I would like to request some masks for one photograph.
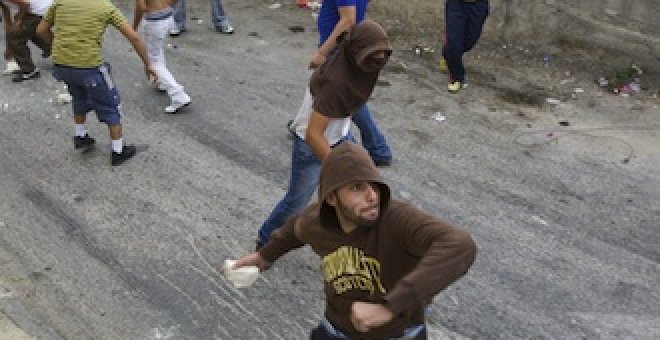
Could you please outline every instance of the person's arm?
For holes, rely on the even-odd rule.
[[[52,45],[53,38],[52,27],[55,21],[55,13],[58,6],[55,1],[46,12],[36,29],[36,33],[39,38],[50,45]]]
[[[394,314],[398,315],[407,311],[413,306],[427,303],[438,293],[446,288],[465,274],[475,260],[477,248],[475,242],[465,230],[450,224],[407,204],[398,207],[387,215],[393,216],[390,223],[397,228],[391,228],[392,237],[400,242],[401,246],[412,255],[420,257],[418,264],[414,269],[398,281],[385,297],[388,306]]]
[[[119,26],[118,29],[131,44],[142,61],[144,65],[145,69],[145,73],[148,79],[152,80],[156,80],[157,78],[156,74],[151,65],[149,61],[148,56],[145,45],[140,38],[138,34],[128,23],[125,22]]]
[[[236,260],[234,265],[234,269],[246,266],[257,266],[262,271],[270,267],[270,264],[274,262],[280,257],[292,250],[301,247],[305,243],[301,241],[300,232],[300,215],[287,219],[284,225],[273,232],[268,242],[258,251],[254,252]]]
[[[36,29],[36,33],[39,38],[44,42],[49,43],[47,44],[52,45],[53,36],[52,31],[52,25],[50,21],[42,19],[38,25]]]
[[[11,12],[9,8],[4,2],[0,1],[0,9],[4,23],[5,30],[7,30],[9,25],[12,23]]]
[[[133,22],[133,27],[132,25],[133,30],[137,31],[143,15],[145,8],[145,0],[136,0],[136,3],[134,11]]]
[[[328,142],[324,134],[329,122],[330,118],[327,117],[316,111],[312,111],[308,124],[305,137],[305,141],[310,147],[319,160],[322,162],[331,151],[331,147]]]
[[[9,8],[4,2],[0,1],[0,10],[2,14],[3,21],[5,32],[9,32],[12,24],[11,12]],[[8,45],[8,40],[6,39],[5,38],[6,44],[4,55],[4,59],[7,60],[11,59],[13,56],[11,50]]]
[[[313,69],[318,67],[324,63],[329,53],[335,49],[337,45],[337,39],[340,35],[342,33],[350,29],[354,25],[356,24],[357,17],[356,10],[356,6],[340,6],[338,9],[340,19],[333,29],[333,30],[328,38],[319,48],[310,61],[309,67]]]
[[[11,2],[17,5],[18,9],[18,11],[15,16],[12,25],[10,26],[10,30],[17,31],[15,32],[20,31],[20,29],[24,16],[29,13],[29,7],[30,5],[28,0],[8,0]]]

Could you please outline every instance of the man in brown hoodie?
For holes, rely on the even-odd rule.
[[[257,266],[263,270],[285,253],[308,243],[321,258],[321,268],[324,280],[326,301],[325,318],[311,334],[312,339],[426,339],[424,311],[434,296],[465,274],[475,259],[476,245],[467,232],[422,211],[409,204],[390,199],[390,190],[384,182],[366,150],[350,142],[344,142],[331,150],[323,164],[320,177],[319,201],[288,220],[283,227],[275,231],[267,244],[258,251],[238,259],[234,267]]]

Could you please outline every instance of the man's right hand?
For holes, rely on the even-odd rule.
[[[247,266],[256,266],[262,271],[266,270],[271,264],[261,256],[259,252],[254,252],[247,255],[236,260],[236,261],[232,269],[235,269]]]
[[[151,64],[145,66],[145,73],[149,81],[156,82],[158,79],[157,75],[155,71],[152,66]]]

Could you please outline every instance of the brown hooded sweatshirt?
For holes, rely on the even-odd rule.
[[[392,48],[387,34],[379,24],[370,20],[365,20],[340,36],[336,52],[322,65],[315,71],[310,80],[310,90],[314,100],[313,106],[314,110],[330,118],[343,118],[354,114],[369,98],[375,86],[379,73],[388,61]]]
[[[350,183],[365,181],[379,183],[381,216],[375,226],[370,227],[360,226],[348,234],[341,229],[333,207],[325,203],[311,205],[300,214],[288,220],[283,227],[274,232],[269,242],[260,251],[261,256],[271,263],[290,250],[308,243],[321,258],[321,270],[324,278],[326,301],[325,317],[340,331],[353,339],[379,339],[401,336],[405,328],[424,323],[424,309],[434,296],[465,274],[475,259],[476,245],[467,232],[422,211],[406,203],[391,200],[388,186],[384,183],[366,150],[350,142],[344,142],[333,149],[324,162],[320,177],[319,202],[325,202],[325,198],[340,187]],[[352,303],[357,301],[387,304],[396,316],[390,323],[365,333],[357,332],[350,319]]]

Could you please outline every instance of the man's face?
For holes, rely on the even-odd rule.
[[[330,204],[334,206],[346,221],[362,226],[371,226],[375,224],[378,219],[380,211],[380,192],[378,184],[369,182],[357,182],[342,187],[335,192],[335,202]]]

